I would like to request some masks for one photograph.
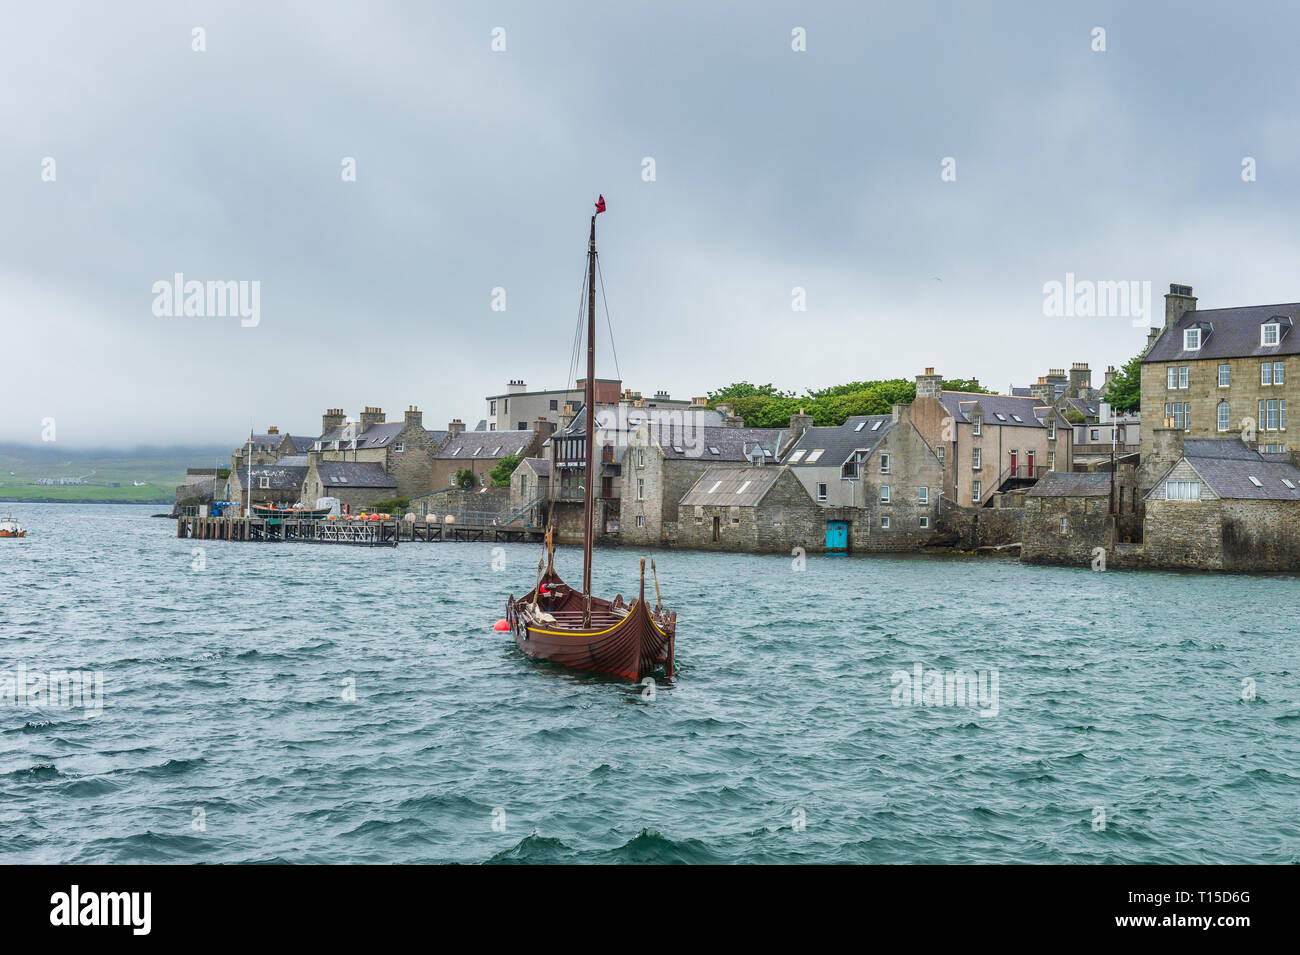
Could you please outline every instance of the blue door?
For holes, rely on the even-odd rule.
[[[848,541],[848,523],[844,521],[827,521],[826,526],[826,537],[825,548],[828,553],[846,553]]]

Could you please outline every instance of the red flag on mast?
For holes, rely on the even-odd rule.
[[[606,204],[602,194],[598,198],[597,202],[595,204],[597,215],[606,211]]]

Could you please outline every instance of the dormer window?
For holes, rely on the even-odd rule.
[[[1184,349],[1188,351],[1197,351],[1201,346],[1201,329],[1197,328],[1184,329]]]
[[[980,435],[982,427],[982,415],[977,413],[971,417],[972,427],[972,433],[975,435]]]
[[[1266,323],[1261,328],[1261,346],[1274,346],[1278,344],[1280,340],[1280,323]]]

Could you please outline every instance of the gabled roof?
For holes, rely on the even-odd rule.
[[[261,465],[253,465],[251,469],[251,484],[254,491],[260,488],[274,490],[300,491],[307,472],[307,466],[284,465],[283,460],[275,464]],[[240,467],[237,471],[237,478],[241,486],[250,480],[249,469]],[[267,488],[262,488],[261,479],[266,477],[269,481]]]
[[[1172,326],[1164,330],[1143,358],[1142,363],[1170,361],[1284,355],[1300,354],[1300,335],[1294,326],[1300,319],[1300,303],[1282,304],[1188,311]],[[1275,346],[1261,347],[1261,327],[1276,318],[1281,326],[1279,343]],[[1203,330],[1203,343],[1197,351],[1184,350],[1184,330],[1200,326]]]
[[[507,431],[467,431],[455,436],[434,456],[438,459],[477,460],[493,460],[513,454],[522,454],[537,435],[533,430],[509,430]]]
[[[368,429],[360,434],[357,439],[357,449],[363,449],[384,447],[404,429],[405,421],[394,421],[374,424]]]
[[[321,461],[316,465],[322,486],[326,489],[333,487],[347,487],[388,488],[397,486],[395,479],[384,471],[382,466],[376,462],[345,462]]]
[[[525,457],[521,463],[527,465],[538,477],[548,477],[551,472],[551,463],[549,459],[540,457]]]
[[[1111,485],[1110,471],[1100,472],[1049,471],[1026,493],[1026,497],[1109,497]]]
[[[1235,438],[1220,439],[1189,439],[1184,442],[1184,453],[1180,464],[1185,461],[1220,498],[1256,500],[1300,500],[1300,469],[1290,463],[1287,454],[1263,454],[1251,449]],[[1158,481],[1148,496],[1156,496],[1173,469],[1169,469]]]
[[[753,506],[758,504],[779,478],[784,469],[778,466],[765,465],[744,467],[726,466],[709,467],[679,502],[683,506],[703,505],[724,506]]]
[[[744,453],[757,454],[761,450],[768,452],[763,458],[773,463],[785,429],[733,428],[717,426],[705,426],[692,429],[652,428],[652,432],[667,459],[688,459],[710,462],[744,462],[753,460]]]
[[[938,398],[947,411],[956,419],[968,423],[977,402],[984,411],[984,425],[1043,428],[1047,419],[1055,417],[1058,426],[1069,425],[1056,409],[1032,397],[943,391]]]
[[[894,425],[892,414],[849,417],[841,426],[818,426],[807,429],[783,457],[782,463],[794,467],[840,468],[856,450],[873,451]]]

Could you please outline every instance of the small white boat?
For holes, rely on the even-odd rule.
[[[18,538],[25,537],[26,531],[21,527],[16,519],[9,515],[0,521],[0,538]]]

